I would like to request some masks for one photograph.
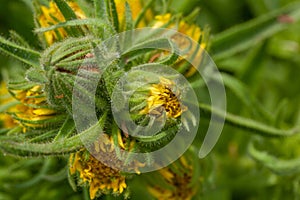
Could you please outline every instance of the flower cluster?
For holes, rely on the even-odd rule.
[[[145,125],[150,124],[162,116],[167,117],[167,123],[162,128],[163,133],[159,133],[153,137],[141,138],[137,137],[138,130],[134,130],[126,123],[129,118],[123,120],[121,125],[117,126],[112,117],[111,105],[112,91],[117,84],[119,78],[138,65],[153,63],[157,63],[169,57],[169,53],[150,49],[145,53],[133,50],[116,61],[106,64],[107,55],[97,49],[103,41],[122,31],[128,31],[149,26],[155,28],[171,28],[189,36],[194,40],[201,43],[202,49],[207,46],[203,30],[195,24],[189,22],[183,17],[174,16],[170,13],[162,15],[157,10],[151,7],[153,1],[146,2],[139,0],[102,0],[96,1],[92,4],[86,3],[84,8],[74,1],[51,0],[45,4],[40,2],[35,5],[35,12],[38,36],[45,49],[40,52],[22,46],[18,48],[27,52],[24,58],[20,57],[20,61],[27,60],[26,64],[32,65],[25,75],[27,81],[11,83],[8,90],[1,89],[1,105],[12,103],[0,117],[5,129],[17,127],[21,130],[27,143],[25,147],[21,141],[12,141],[16,145],[4,144],[3,149],[9,153],[21,156],[69,154],[69,169],[70,177],[79,187],[88,188],[90,198],[95,199],[102,195],[111,195],[120,196],[129,191],[129,179],[133,178],[138,175],[142,176],[141,171],[145,166],[153,165],[151,156],[146,155],[142,160],[136,160],[131,156],[135,153],[148,153],[152,150],[160,149],[174,136],[175,132],[181,128],[181,117],[188,109],[181,100],[182,95],[173,76],[159,74],[145,87],[137,91],[130,102],[138,111],[134,113],[134,107],[130,111],[134,119],[138,124]],[[157,187],[153,185],[148,188],[153,197],[160,199],[191,199],[195,193],[195,188],[188,186],[191,181],[193,170],[184,158],[180,158],[180,169],[174,170],[168,168],[158,171],[166,182],[173,187],[174,191]],[[77,97],[92,96],[88,89],[95,79],[89,78],[103,72],[95,93],[95,109],[102,131],[93,134],[92,125],[82,132],[77,130],[72,106],[74,90]],[[174,60],[170,59],[170,66],[176,69],[183,65],[189,67],[182,73],[187,77],[192,76],[195,71],[193,67],[184,63],[184,57],[179,57]],[[76,85],[74,80],[78,77],[85,85]],[[124,86],[128,88],[139,81],[133,81]],[[93,139],[87,146],[81,138],[88,140]],[[193,52],[199,51],[192,46]],[[76,76],[79,71],[84,74]],[[105,63],[105,69],[100,63]],[[146,70],[140,73],[147,74]],[[123,171],[134,172],[129,174]]]
[[[70,158],[70,162],[73,163],[70,167],[70,171],[71,175],[75,174],[77,170],[79,172],[79,176],[83,183],[88,183],[89,185],[90,198],[93,199],[96,197],[97,193],[104,194],[108,194],[111,192],[115,194],[121,194],[127,186],[125,181],[126,177],[120,173],[120,171],[111,168],[107,166],[100,161],[95,158],[91,155],[88,155],[87,151],[82,150],[74,154],[71,154]]]
[[[187,160],[183,155],[180,159],[180,160],[173,164],[172,163],[172,167],[163,168],[156,173],[158,173],[163,177],[163,181],[170,187],[162,187],[158,185],[150,185],[148,188],[149,192],[157,199],[166,199],[175,200],[179,199],[186,200],[192,199],[196,192],[197,186],[191,185],[194,174],[192,165]]]

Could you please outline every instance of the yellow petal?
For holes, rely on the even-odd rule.
[[[40,109],[35,109],[34,108],[33,113],[40,116],[51,115],[55,114],[56,112],[54,110],[43,108],[38,108]]]

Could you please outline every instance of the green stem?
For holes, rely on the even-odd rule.
[[[84,187],[83,188],[83,196],[84,200],[90,200],[90,195],[89,194],[88,187],[86,186]]]
[[[289,175],[296,174],[300,172],[300,160],[299,158],[288,160],[277,158],[271,155],[266,152],[257,150],[254,146],[253,142],[249,144],[248,150],[251,156],[257,161],[263,164],[268,168],[274,172],[280,175]]]
[[[225,122],[233,126],[248,130],[261,135],[266,136],[272,137],[287,136],[291,136],[300,133],[299,127],[294,128],[289,130],[284,130],[269,126],[257,121],[250,119],[238,116],[235,115],[224,111],[213,108],[208,105],[199,103],[199,105],[200,111],[202,115],[207,116],[212,114],[216,117],[220,119],[220,120],[225,119]]]

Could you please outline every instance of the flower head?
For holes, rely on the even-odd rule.
[[[160,28],[166,25],[167,25],[168,28],[176,28],[180,33],[188,35],[190,37],[196,41],[198,41],[203,34],[204,34],[201,29],[200,27],[195,24],[191,23],[189,23],[185,20],[184,19],[180,20],[178,24],[173,23],[169,24],[172,18],[172,14],[168,13],[167,14],[155,16],[155,21],[153,27],[158,28]],[[204,46],[205,46],[205,44],[201,44]]]
[[[41,27],[46,27],[60,23],[65,21],[65,19],[63,15],[55,3],[51,1],[49,4],[49,7],[45,6],[41,6],[41,12],[38,18],[38,23],[39,23]],[[45,32],[44,34],[47,44],[50,45],[61,38],[65,38],[67,35],[66,29],[62,28],[58,28],[57,31],[53,30]],[[82,19],[86,18],[85,14],[75,2],[68,2],[68,4],[72,9],[76,15],[78,19]]]
[[[90,194],[90,198],[93,199],[99,194],[114,194],[119,195],[123,193],[127,186],[126,181],[126,177],[119,168],[113,166],[124,166],[124,160],[119,158],[119,157],[116,153],[116,146],[112,136],[108,136],[107,134],[103,134],[99,140],[95,142],[93,146],[90,150],[92,155],[86,150],[81,150],[74,154],[71,154],[70,161],[70,173],[74,174],[79,171],[79,177],[83,183],[88,183],[89,187]],[[121,135],[120,131],[118,131],[117,140],[117,146],[123,150],[127,149],[128,150],[132,148],[135,142],[125,142]],[[126,164],[127,170],[133,170],[139,175],[139,168],[146,165],[137,161],[132,161]]]
[[[82,150],[70,156],[70,160],[73,164],[70,166],[70,170],[71,174],[75,174],[78,170],[80,178],[83,182],[83,183],[87,182],[89,184],[90,198],[93,199],[96,197],[97,193],[102,193],[106,194],[112,191],[113,193],[117,194],[121,194],[127,186],[125,180],[125,176],[120,173],[120,171],[114,169],[104,164],[92,156],[87,154],[87,151]]]
[[[58,112],[52,109],[49,109],[43,92],[41,86],[38,85],[25,90],[14,91],[15,95],[15,98],[21,102],[15,106],[15,111],[13,112],[15,121],[19,123],[23,126],[23,130],[25,133],[27,127],[35,128],[39,127],[43,127],[47,124],[45,124],[45,120],[53,118],[57,113]]]
[[[147,105],[141,112],[141,114],[145,114],[156,115],[160,116],[163,112],[165,110],[167,117],[174,118],[176,118],[180,116],[186,109],[186,107],[182,106],[179,98],[180,94],[179,92],[175,90],[175,83],[172,81],[168,79],[162,78],[160,78],[160,83],[156,84],[152,84],[149,96],[147,100]]]
[[[143,6],[144,1],[140,0],[115,0],[117,12],[118,12],[118,18],[121,25],[123,25],[125,21],[125,3],[126,1],[129,5],[132,13],[132,19],[135,20],[137,19],[142,10],[144,5]],[[148,9],[143,20],[142,19],[138,25],[138,28],[145,27],[147,19],[153,18],[152,17],[152,12],[149,10]]]
[[[162,177],[164,182],[166,182],[169,187],[163,187],[156,185],[151,185],[151,186],[147,188],[151,195],[157,199],[164,200],[179,200],[177,199],[184,200],[190,200],[194,196],[196,192],[196,188],[192,186],[191,185],[192,178],[193,174],[193,170],[192,165],[190,165],[185,157],[181,157],[180,160],[173,164],[172,163],[172,167],[167,167],[162,169],[157,172]]]
[[[199,26],[193,23],[189,23],[184,19],[179,20],[177,23],[173,22],[172,21],[172,16],[169,12],[167,14],[155,16],[155,21],[153,27],[158,28],[175,28],[179,33],[184,34],[188,36],[193,39],[196,43],[192,43],[191,50],[186,57],[192,58],[194,53],[196,52],[198,58],[201,57],[202,52],[203,54],[203,49],[206,49],[208,45],[207,42],[207,35],[208,35],[207,31],[202,30]],[[179,43],[181,47],[188,45],[185,38],[181,37],[176,38],[176,35],[172,38],[177,42],[175,43]],[[188,77],[192,76],[196,71],[195,67],[191,66],[185,71],[185,76]],[[174,68],[180,68],[180,66],[184,65],[185,60],[181,57],[180,57],[177,62],[177,63]],[[198,43],[197,44],[199,43],[200,49],[194,44]]]
[[[17,101],[9,94],[9,93],[5,83],[3,81],[0,86],[0,105],[7,105]],[[0,120],[2,123],[3,128],[12,128],[16,126],[17,125],[15,121],[12,117],[12,116],[7,113],[0,113]],[[8,106],[7,112],[12,112],[16,110],[14,104],[12,106]]]

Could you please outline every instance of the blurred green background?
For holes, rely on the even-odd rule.
[[[260,29],[250,28],[255,26],[256,21],[250,25],[249,32],[238,32],[245,23],[270,14],[298,0],[178,0],[173,0],[168,9],[174,12],[181,12],[188,14],[196,7],[200,7],[200,13],[196,22],[203,27],[208,26],[211,31],[211,42],[209,52],[226,79],[228,111],[237,115],[244,116],[275,127],[286,129],[300,124],[300,26],[299,21],[284,15],[277,16],[278,23],[284,23],[285,27],[279,30],[268,24],[263,24]],[[288,138],[267,138],[256,135],[249,131],[236,128],[226,125],[217,145],[206,159],[199,161],[207,164],[210,168],[202,189],[202,199],[234,200],[245,199],[300,199],[300,181],[299,170],[294,170],[289,173],[273,170],[262,162],[257,162],[250,156],[247,148],[250,141],[257,140],[261,149],[283,160],[300,158],[300,144],[299,135]],[[13,199],[82,199],[85,194],[73,193],[65,178],[56,173],[64,169],[65,161],[61,160],[41,159],[33,160],[29,163],[22,160],[9,158],[0,154],[0,200]],[[38,41],[33,32],[34,23],[29,0],[0,0],[0,32],[1,36],[9,37],[9,31],[13,30],[20,34],[32,45],[39,49]],[[0,55],[0,69],[12,70],[21,65],[3,55]],[[45,162],[49,162],[48,173],[53,174],[51,178],[37,176]],[[208,122],[204,120],[201,123],[199,132],[201,137],[202,130],[206,129]],[[35,182],[26,182],[33,177],[37,177]],[[24,180],[27,187],[20,185]],[[234,36],[223,38],[227,35],[231,34]],[[296,167],[300,167],[299,163]]]

